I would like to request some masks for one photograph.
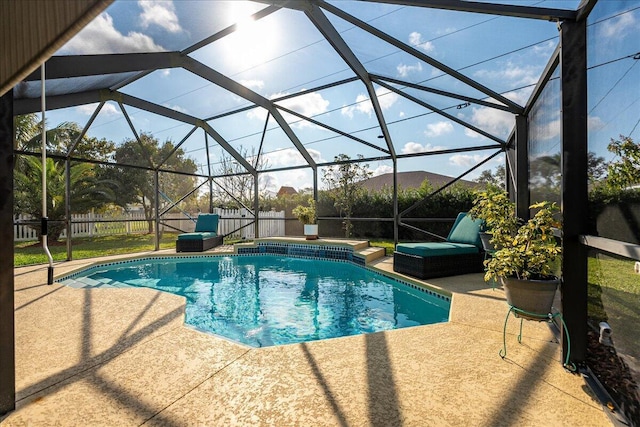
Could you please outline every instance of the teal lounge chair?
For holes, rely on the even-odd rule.
[[[473,220],[464,212],[458,215],[448,236],[444,242],[400,243],[395,248],[393,270],[400,273],[423,279],[430,278],[450,276],[484,271],[483,261],[485,256],[479,234],[481,230],[482,220]]]
[[[201,252],[222,244],[223,238],[217,234],[219,218],[219,214],[214,214],[200,213],[197,219],[194,233],[183,233],[179,235],[176,244],[176,252]]]

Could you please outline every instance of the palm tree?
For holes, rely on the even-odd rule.
[[[33,155],[21,155],[16,158],[14,170],[14,214],[26,214],[35,219],[42,217],[42,162],[38,154],[41,148],[41,123],[35,114],[14,117],[15,130],[15,149],[33,153]],[[70,202],[74,212],[84,213],[94,208],[99,208],[115,199],[115,183],[108,180],[97,178],[97,167],[92,164],[75,162],[70,169],[71,197]],[[47,214],[51,221],[48,236],[53,240],[58,240],[65,227],[63,222],[66,214],[65,197],[65,161],[48,158],[46,162],[47,196]],[[47,151],[65,154],[82,132],[76,123],[65,122],[47,131]],[[77,150],[80,156],[106,158],[107,153],[111,151],[114,144],[105,140],[85,137],[77,144]],[[40,232],[40,224],[30,226]]]
[[[71,202],[75,212],[87,212],[99,205],[115,199],[115,192],[110,182],[97,179],[94,166],[88,163],[76,163],[70,168]],[[42,163],[39,157],[25,156],[21,162],[21,168],[15,170],[14,175],[15,211],[36,218],[42,217]],[[66,180],[64,163],[48,158],[46,162],[47,196],[47,211],[50,221],[48,235],[50,239],[57,241],[65,228],[64,219],[66,218],[65,191]],[[40,233],[40,224],[31,226]]]

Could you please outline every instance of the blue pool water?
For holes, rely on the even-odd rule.
[[[310,341],[448,321],[450,303],[448,299],[427,291],[415,288],[372,271],[347,262],[263,255],[259,256],[231,256],[172,258],[168,260],[159,258],[134,261],[89,269],[61,282],[74,286],[131,286],[152,288],[186,297],[186,322],[201,330],[211,332],[254,347],[261,347]]]

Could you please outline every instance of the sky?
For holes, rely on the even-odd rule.
[[[241,1],[195,1],[117,0],[56,53],[60,55],[143,52],[180,51],[236,22],[240,30],[190,53],[191,58],[206,65],[268,99],[276,99],[356,76],[301,10],[281,9],[255,22],[247,18],[268,5]],[[558,42],[557,23],[551,22],[362,2],[338,1],[330,4],[521,105],[525,105]],[[253,161],[252,155],[260,151],[262,168],[271,169],[305,164],[304,159],[274,119],[262,107],[218,117],[252,103],[184,69],[174,68],[156,71],[124,87],[120,91],[208,121],[210,125],[236,149]],[[440,115],[379,85],[373,84],[397,155],[490,145],[496,142],[455,121],[461,120],[499,139],[506,140],[514,125],[513,113],[392,84],[425,103],[448,112],[448,116]],[[367,146],[285,112],[282,116],[317,163],[330,161],[339,154],[375,158],[387,155],[388,149],[363,82],[355,81],[275,102],[284,107],[367,142]],[[369,73],[489,101],[497,102],[479,91],[331,13],[324,14]],[[593,29],[609,40],[619,40],[618,47],[596,46],[592,56],[605,63],[607,54],[615,59],[637,50],[640,14],[625,2],[611,1],[630,13],[614,16]],[[492,149],[398,159],[398,171],[425,170],[455,177],[497,152]],[[191,132],[192,126],[126,106],[136,131],[150,133],[162,141],[180,142]],[[117,103],[107,102],[89,129],[88,135],[120,143],[134,136]],[[602,91],[601,102],[594,101],[589,118],[590,127],[601,133],[595,145],[601,152],[620,123],[605,116],[612,111],[608,103],[614,97],[606,92],[611,68],[602,67],[601,84],[594,89]],[[261,174],[263,185],[276,192],[281,185],[302,189],[313,185],[312,174],[309,168]],[[47,121],[50,128],[64,121],[74,121],[84,126],[98,105],[87,105],[48,112]],[[182,147],[206,175],[206,149],[201,129],[187,138]],[[559,139],[559,117],[551,117],[537,133],[544,140],[553,141]],[[578,1],[513,1],[512,4],[575,9]],[[214,172],[218,169],[223,150],[209,136],[208,141]],[[393,171],[391,160],[368,162],[369,169],[376,175]],[[473,180],[486,168],[492,169],[505,161],[501,154],[464,177]],[[638,67],[623,75],[630,63],[622,61],[616,68],[617,76],[637,79]],[[638,100],[632,96],[627,128],[637,119]]]

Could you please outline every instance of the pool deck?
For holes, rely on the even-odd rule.
[[[4,426],[135,426],[139,425],[188,426],[261,426],[514,426],[612,426],[611,422],[580,376],[566,372],[562,367],[560,347],[546,323],[525,321],[521,345],[516,340],[518,321],[512,317],[507,330],[507,358],[497,355],[503,344],[503,323],[508,310],[502,290],[485,284],[479,274],[429,280],[429,285],[453,294],[450,319],[447,323],[256,350],[183,326],[184,298],[148,289],[75,289],[55,284],[46,286],[47,266],[15,268],[16,373],[17,409],[0,421]],[[55,264],[57,276],[97,262],[93,259]],[[371,263],[373,267],[392,272],[392,258],[385,257]],[[223,246],[215,252],[230,250]]]

